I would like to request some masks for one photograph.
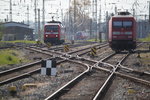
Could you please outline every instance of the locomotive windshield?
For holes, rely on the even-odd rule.
[[[114,21],[113,23],[113,27],[117,28],[121,28],[122,26],[122,21]]]
[[[131,28],[132,26],[132,21],[123,21],[123,27],[127,28]]]
[[[48,25],[46,26],[45,27],[45,32],[58,32],[58,25]]]
[[[132,28],[132,21],[113,21],[113,28]]]

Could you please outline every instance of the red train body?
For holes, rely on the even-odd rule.
[[[127,15],[123,13],[123,15],[117,15],[112,17],[109,21],[109,36],[108,34],[109,41],[109,45],[112,49],[113,50],[117,51],[126,50],[130,50],[128,51],[135,49],[136,47],[136,22],[133,16],[129,15]]]
[[[65,39],[65,29],[61,24],[61,22],[55,21],[51,21],[47,23],[44,27],[44,42],[47,43],[56,44],[60,44],[64,43]]]
[[[76,40],[86,40],[88,38],[88,34],[82,31],[78,31],[80,32],[77,32],[75,36]]]

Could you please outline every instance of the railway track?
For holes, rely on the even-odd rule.
[[[50,50],[45,50],[33,48],[28,48],[27,46],[27,49],[34,50],[34,51],[49,55],[60,59],[64,62],[67,61],[75,63],[77,63],[86,67],[86,70],[66,84],[59,89],[55,92],[46,98],[45,100],[62,99],[73,99],[73,97],[76,97],[78,99],[84,99],[91,100],[91,99],[95,100],[99,100],[103,98],[107,92],[113,81],[116,77],[121,77],[124,79],[129,79],[134,82],[137,82],[144,85],[149,86],[150,86],[150,82],[149,78],[150,74],[149,72],[140,72],[131,68],[128,68],[122,65],[127,58],[130,54],[130,53],[125,52],[118,54],[111,52],[113,53],[109,55],[98,61],[96,60],[90,60],[92,59],[82,57],[82,55],[87,54],[85,53],[89,52],[89,48],[69,52],[70,53],[64,53],[56,51]],[[104,46],[99,46],[96,48],[102,48],[106,46]],[[83,83],[88,83],[85,87],[83,84]],[[95,88],[91,86],[96,85],[97,87]],[[83,89],[82,90],[78,87],[83,87]],[[86,91],[91,91],[90,94]],[[77,52],[81,52],[77,54],[76,55]],[[143,76],[141,77],[140,75],[142,74]],[[103,54],[102,52],[101,56]],[[26,74],[29,75],[31,74]]]
[[[91,51],[91,47],[92,47],[94,46],[89,46],[89,47],[78,50],[72,51],[67,53],[73,55],[74,53],[79,56],[82,56],[90,52]],[[100,49],[105,47],[109,45],[107,44],[98,44],[94,45],[96,47],[96,49]]]
[[[112,82],[115,77],[115,76],[119,76],[125,78],[133,80],[131,81],[140,82],[142,84],[150,86],[150,82],[145,80],[134,77],[129,75],[123,74],[119,72],[116,71],[120,68],[119,67],[123,62],[129,54],[128,52],[117,64],[116,62],[116,65],[109,64],[107,65],[111,65],[112,69],[112,70],[104,68],[101,68],[97,66],[99,63],[99,62],[96,64],[92,66],[95,66],[91,68],[95,69],[99,69],[110,73],[109,77],[107,79],[101,87],[93,99],[94,100],[98,100],[104,98],[105,94],[108,90],[111,85]],[[116,54],[114,53],[105,58],[100,61],[101,63],[107,59],[107,60]],[[54,99],[52,95],[47,98],[45,99],[48,100]],[[57,97],[59,97],[58,94]],[[61,98],[60,96],[60,100],[61,100]],[[65,97],[61,97],[63,98],[65,98]],[[96,60],[95,62],[97,62]]]
[[[113,67],[113,70],[108,69],[99,67],[99,65],[95,65],[97,66],[95,67],[94,68],[109,72],[111,73],[111,74],[100,89],[99,90],[97,94],[95,96],[93,100],[98,100],[104,98],[105,95],[112,83],[115,77],[117,76],[132,80],[133,81],[138,82],[145,85],[150,86],[150,81],[144,80],[146,79],[141,79],[141,76],[140,78],[135,76],[135,73],[131,73],[133,74],[131,75],[132,74],[128,75],[127,74],[122,72],[123,71],[119,72],[117,71],[121,69],[120,65],[121,67],[121,65],[124,61],[129,55],[129,53],[125,54],[127,55],[125,56],[119,61],[117,59],[118,63],[117,61],[116,65],[114,65],[114,61],[112,64],[102,63],[105,61],[109,59],[115,55],[115,53],[101,60],[100,63],[107,66],[110,65],[108,66]],[[148,76],[149,78],[149,74],[147,74]]]
[[[81,42],[74,44],[66,43],[62,45],[57,45],[49,47],[45,46],[30,46],[30,48],[41,49],[41,48],[51,50],[63,52],[64,49],[64,45],[68,45],[70,49],[78,48],[83,47],[84,48],[90,46],[91,48],[91,45],[95,45],[99,43],[94,43],[90,42],[86,43],[83,42],[79,43]],[[104,44],[103,42],[102,44]]]
[[[108,75],[106,73],[96,70],[91,71],[93,72],[89,72],[81,76],[83,77],[79,79],[78,78],[74,78],[71,82],[70,80],[71,83],[69,84],[63,85],[65,86],[61,88],[57,91],[45,99],[46,100],[53,100],[57,99],[61,100],[65,100],[67,99],[72,100],[76,99],[77,100],[91,100],[96,92],[97,92],[98,88],[97,87],[101,86],[105,80]],[[77,84],[74,84],[72,83],[76,83]],[[89,91],[91,92],[88,92]]]
[[[33,74],[31,73],[35,73],[40,72],[40,70],[41,60],[39,61],[25,65],[21,66],[8,70],[0,72],[1,77],[0,80],[0,82],[1,80],[0,85],[2,85],[15,81],[19,79],[21,79],[25,77],[27,77],[31,75]],[[42,51],[44,50],[38,50],[33,48],[25,47],[28,49],[33,50],[37,52],[39,52],[50,56],[54,56],[52,55],[48,52]],[[61,53],[56,53],[56,54],[60,55],[64,55]],[[62,62],[65,61],[64,59]],[[31,71],[32,70],[34,71]]]
[[[37,61],[29,64],[14,68],[13,69],[7,70],[0,72],[0,77],[1,75],[0,80],[0,86],[6,84],[8,84],[9,83],[17,80],[20,79],[27,77],[28,77],[34,73],[36,73],[40,72],[40,67],[39,67],[41,63],[41,59],[40,61]]]

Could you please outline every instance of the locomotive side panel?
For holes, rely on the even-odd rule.
[[[112,47],[112,17],[109,21],[109,27],[108,25],[109,29],[108,34],[108,38],[109,46]]]

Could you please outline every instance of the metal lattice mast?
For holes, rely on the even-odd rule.
[[[148,1],[149,5],[149,24],[150,22],[150,1]]]
[[[9,11],[10,17],[10,21],[12,21],[12,0],[10,0],[10,13]]]
[[[69,17],[68,21],[69,19],[69,26],[68,24],[69,30],[68,28],[69,32],[69,36],[71,32],[71,30],[70,25],[72,28],[71,24],[71,20],[70,15],[71,17],[70,12],[70,0],[69,1],[69,12],[68,17],[69,15],[68,19]]]
[[[92,28],[94,32],[95,36],[95,40],[97,41],[97,0],[93,0],[93,22],[92,20],[93,24],[93,28]]]
[[[43,4],[42,13],[42,21],[43,19],[42,24],[42,30],[41,37],[41,41],[43,41],[44,28],[45,22],[45,0],[43,0]],[[43,34],[42,35],[42,33],[43,33]]]
[[[43,28],[45,24],[45,0],[43,0]]]
[[[74,15],[73,28],[73,33],[75,36],[76,28],[75,30],[76,26],[75,27],[76,19],[76,0],[74,0]]]
[[[99,38],[100,42],[102,42],[101,33],[102,33],[101,26],[101,0],[98,2],[100,2],[99,5],[100,3],[99,8]]]
[[[35,34],[37,34],[37,1],[36,3],[37,0],[34,1],[35,5],[34,3],[35,7]]]
[[[41,34],[40,29],[41,31],[40,26],[40,9],[38,9],[38,40],[42,41],[41,40]]]
[[[101,0],[100,0],[100,4],[99,13],[99,23],[101,23]]]
[[[27,23],[29,26],[29,4],[27,7]]]

